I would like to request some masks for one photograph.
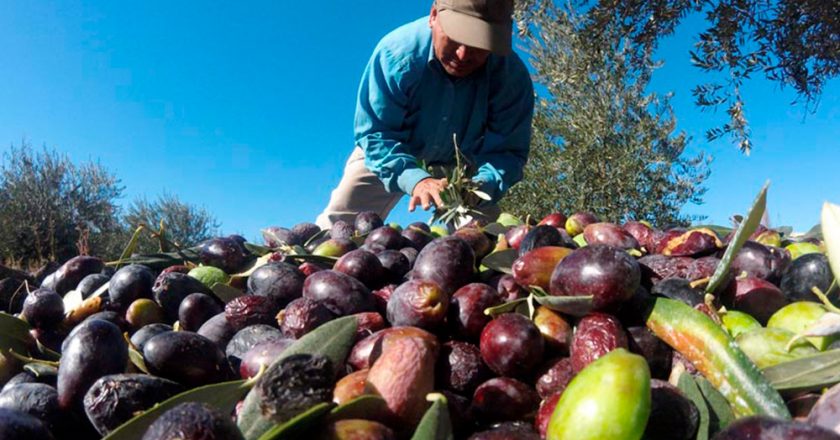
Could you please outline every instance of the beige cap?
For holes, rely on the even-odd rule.
[[[449,38],[465,45],[488,50],[499,55],[508,55],[511,51],[513,0],[436,0],[437,17],[444,32]]]

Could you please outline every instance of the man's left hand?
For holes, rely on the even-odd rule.
[[[424,210],[428,210],[432,202],[438,207],[444,206],[440,194],[446,187],[448,182],[446,178],[439,179],[429,178],[425,178],[416,184],[412,192],[409,202],[409,211],[412,213],[419,202]]]

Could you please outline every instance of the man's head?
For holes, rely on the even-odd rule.
[[[503,55],[510,53],[511,45],[513,0],[435,0],[430,15],[430,26],[432,30],[433,45],[436,57],[448,74],[457,77],[466,77],[482,67],[491,52]]]

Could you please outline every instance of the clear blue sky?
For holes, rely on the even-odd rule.
[[[240,233],[253,240],[262,227],[312,221],[325,204],[352,147],[352,121],[358,80],[375,42],[394,27],[428,13],[430,1],[276,2],[161,1],[117,2],[0,0],[0,153],[25,138],[34,146],[48,145],[78,161],[96,160],[115,173],[126,188],[123,204],[141,194],[152,198],[166,190],[217,215],[224,233]],[[792,107],[793,93],[763,80],[748,83],[745,92],[756,150],[747,158],[727,140],[706,144],[703,130],[723,120],[723,114],[703,113],[693,106],[690,87],[706,79],[689,64],[688,49],[703,22],[696,16],[664,43],[658,55],[666,65],[655,74],[651,90],[675,93],[673,103],[680,129],[692,136],[691,151],[702,149],[715,156],[704,205],[686,207],[685,212],[708,215],[711,222],[726,224],[730,215],[744,211],[767,178],[772,181],[768,202],[771,222],[804,230],[817,222],[823,200],[840,201],[840,80],[829,83],[816,113],[806,113],[801,106]],[[405,200],[389,218],[400,223],[428,219],[428,213],[407,214]]]

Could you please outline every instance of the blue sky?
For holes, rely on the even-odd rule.
[[[116,174],[126,188],[122,204],[142,195],[152,198],[165,190],[211,211],[220,221],[224,233],[240,233],[253,240],[263,227],[315,220],[340,177],[343,165],[352,147],[352,121],[358,81],[370,52],[380,37],[397,26],[428,13],[430,1],[278,2],[158,1],[126,2],[49,1],[27,2],[0,0],[0,153],[24,138],[37,147],[46,144],[79,162],[95,160]],[[840,201],[840,80],[830,81],[815,114],[790,104],[796,95],[764,80],[751,81],[744,90],[756,150],[749,157],[742,155],[727,138],[708,145],[703,130],[723,120],[723,111],[703,113],[693,105],[690,89],[707,78],[689,64],[688,48],[704,22],[695,16],[663,43],[658,55],[666,65],[655,73],[651,89],[662,93],[671,91],[679,128],[691,135],[690,151],[705,151],[714,157],[704,206],[686,206],[685,213],[708,215],[709,221],[725,225],[732,214],[744,212],[765,180],[772,180],[768,202],[771,223],[805,230],[817,222],[823,200]],[[428,219],[428,213],[408,214],[405,198],[388,219],[402,223]]]

